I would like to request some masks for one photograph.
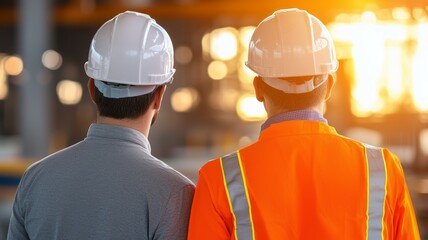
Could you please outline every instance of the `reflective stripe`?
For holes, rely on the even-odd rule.
[[[386,194],[386,169],[382,151],[381,148],[374,147],[366,144],[365,143],[368,171],[368,209],[367,216],[368,214],[367,231],[367,239],[372,240],[378,240],[383,239],[383,229],[384,207],[385,198]]]
[[[246,190],[245,175],[240,163],[239,152],[236,152],[220,158],[220,161],[223,173],[223,177],[228,198],[230,207],[235,220],[235,238],[241,240],[250,240],[254,239],[254,231],[252,222],[250,209],[251,205],[249,201],[248,195]]]

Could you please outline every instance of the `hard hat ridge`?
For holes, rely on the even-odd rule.
[[[129,85],[136,86],[149,86],[143,92],[149,89],[155,89],[151,86],[162,85],[171,82],[175,72],[174,65],[174,51],[172,42],[167,32],[153,19],[149,15],[131,11],[127,11],[117,15],[102,25],[95,34],[91,43],[89,53],[88,60],[85,64],[85,72],[90,77],[100,81]],[[114,98],[129,97],[129,93],[137,94],[138,91],[125,91],[121,85],[121,90],[107,90],[118,86],[113,85],[98,83],[97,88],[104,93],[115,93]]]
[[[271,79],[267,83],[273,87],[277,87],[281,86],[285,89],[278,89],[285,92],[294,93],[303,91],[308,92],[320,85],[316,83],[305,83],[305,86],[295,87],[296,83],[290,84],[294,87],[287,87],[287,84],[280,83],[271,85],[272,81],[287,81],[283,79],[294,77],[307,76],[309,77],[330,74],[336,71],[338,67],[333,41],[327,29],[321,21],[306,11],[295,8],[290,9],[281,9],[276,11],[270,16],[264,19],[257,27],[253,34],[249,45],[248,60],[245,65],[264,79]]]
[[[315,61],[312,62],[306,61],[306,54],[309,54],[313,47],[310,43],[314,42],[314,37],[312,25],[309,14],[305,11],[300,12],[297,8],[293,11],[285,10],[279,10],[274,13],[277,29],[279,44],[282,56],[286,56],[290,54],[294,54],[293,61],[288,61],[287,64],[277,63],[282,65],[283,68],[288,68],[285,70],[291,73],[289,74],[299,74],[298,70],[303,67],[300,65],[305,65],[307,71],[316,72]],[[287,31],[281,30],[286,26]],[[306,41],[304,44],[302,47],[302,41]],[[300,14],[303,12],[307,14]],[[295,24],[297,23],[303,23],[301,24]]]

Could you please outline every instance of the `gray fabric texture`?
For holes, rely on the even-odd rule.
[[[151,155],[149,142],[143,134],[133,129],[101,124],[92,124],[88,131],[88,135],[83,141],[40,160],[28,168],[18,187],[9,228],[8,239],[38,239],[43,240],[66,239],[186,239],[188,222],[194,190],[194,184],[184,176]]]

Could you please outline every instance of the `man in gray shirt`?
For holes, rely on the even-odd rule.
[[[29,167],[23,177],[18,188],[13,208],[13,212],[9,226],[8,239],[180,239],[186,239],[189,214],[194,191],[194,184],[182,175],[151,155],[149,142],[147,138],[150,128],[158,113],[167,84],[171,82],[175,70],[173,66],[173,47],[167,32],[147,15],[134,12],[124,12],[107,21],[96,33],[91,44],[88,61],[85,65],[85,70],[89,78],[88,87],[91,97],[98,109],[97,123],[90,126],[87,137],[83,141],[49,156]]]

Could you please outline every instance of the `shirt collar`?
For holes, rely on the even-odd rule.
[[[267,128],[271,125],[277,123],[284,122],[282,121],[300,120],[304,120],[319,121],[328,124],[328,120],[324,118],[322,114],[317,111],[313,110],[295,110],[297,111],[286,112],[275,115],[266,120],[262,125],[261,128],[262,131]]]
[[[134,129],[130,128],[112,125],[106,124],[93,124],[89,127],[87,135],[87,139],[98,138],[102,138],[108,140],[114,140],[119,141],[130,142],[139,145],[145,149],[149,154],[151,151],[151,147],[149,142],[146,136],[142,133]]]

